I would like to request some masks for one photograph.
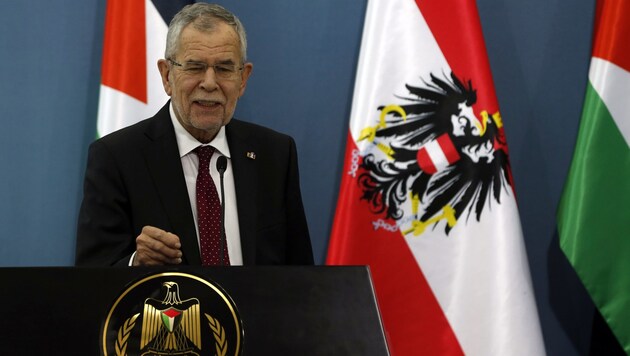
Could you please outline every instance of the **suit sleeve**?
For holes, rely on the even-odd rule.
[[[78,218],[75,265],[80,266],[110,266],[117,265],[124,266],[128,265],[131,255],[135,250],[135,238],[129,218],[129,202],[121,176],[114,157],[108,150],[105,144],[100,140],[95,142],[89,147],[87,165],[84,182],[83,199]]]
[[[298,163],[296,146],[294,140],[290,139],[288,176],[287,179],[286,193],[287,200],[286,204],[287,208],[287,263],[295,265],[310,265],[314,264],[312,249],[300,188]]]

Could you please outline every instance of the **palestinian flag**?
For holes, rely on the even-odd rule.
[[[516,203],[503,124],[495,94],[475,0],[373,0],[368,3],[351,113],[343,174],[327,259],[328,265],[369,265],[389,346],[393,355],[541,355],[545,353]]]
[[[630,354],[630,261],[630,135],[630,103],[628,96],[630,89],[630,2],[623,0],[599,0],[597,6],[592,54],[588,82],[579,131],[573,159],[558,211],[558,226],[561,248],[581,279],[603,317],[626,352]]]
[[[97,128],[99,137],[152,116],[167,102],[168,98],[164,91],[157,65],[157,60],[164,57],[166,37],[168,24],[177,11],[192,1],[170,0],[107,0],[102,66]]]

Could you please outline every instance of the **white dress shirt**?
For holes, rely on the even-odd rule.
[[[243,265],[240,234],[236,201],[235,185],[229,148],[225,133],[225,127],[222,127],[215,137],[208,145],[213,146],[215,150],[211,158],[210,165],[210,173],[220,199],[221,194],[220,187],[220,177],[216,167],[217,158],[221,155],[225,156],[228,162],[226,171],[224,173],[224,187],[225,205],[225,231],[230,262],[231,265]],[[199,244],[199,234],[197,221],[196,194],[196,182],[199,164],[197,155],[192,151],[202,144],[193,137],[177,120],[171,103],[169,109],[172,122],[175,129],[175,133],[191,206],[195,223],[195,227],[197,232],[197,240]]]

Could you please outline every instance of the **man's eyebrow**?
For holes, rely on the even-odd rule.
[[[225,59],[227,60],[221,60],[214,63],[216,64],[235,64],[235,62],[231,59]]]
[[[226,59],[224,60],[220,60],[213,63],[212,64],[219,64],[232,65],[236,63],[231,59]],[[184,61],[187,63],[194,64],[209,64],[204,61],[191,59],[191,60]]]

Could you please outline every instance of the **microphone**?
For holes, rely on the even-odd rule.
[[[225,234],[225,210],[224,187],[224,173],[227,168],[227,158],[221,154],[217,159],[216,164],[216,168],[219,174],[220,178],[221,209],[220,229],[220,263],[222,267],[224,264],[224,246],[226,237]]]

